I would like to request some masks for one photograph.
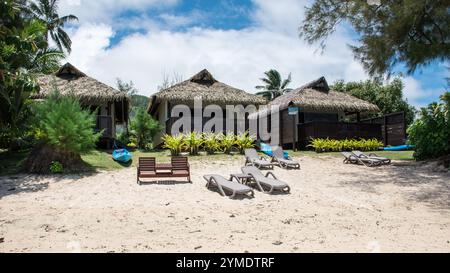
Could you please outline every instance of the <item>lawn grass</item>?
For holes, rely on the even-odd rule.
[[[103,150],[96,150],[90,153],[82,155],[82,159],[94,169],[109,171],[122,169],[128,167],[135,167],[139,157],[155,157],[158,162],[170,162],[170,152],[166,150],[146,152],[144,151],[132,151],[133,159],[131,164],[124,165],[114,161],[110,153]],[[30,151],[10,152],[0,150],[0,176],[16,174],[20,172],[21,164]],[[209,155],[189,156],[190,161],[202,160],[207,161],[214,161],[227,159],[232,160],[238,160],[243,158],[242,155],[236,154],[232,155],[219,154]],[[414,151],[376,151],[377,155],[389,158],[393,160],[414,160],[412,155]],[[313,151],[297,151],[287,150],[291,156],[304,156],[317,158],[326,156],[337,157],[343,157],[339,152],[323,153],[317,153]]]
[[[374,152],[364,152],[367,154],[371,153],[375,153],[379,156],[389,158],[393,160],[414,160],[413,155],[414,151],[376,151]],[[293,152],[292,150],[288,150],[289,154],[295,156],[299,156],[320,157],[326,156],[337,157],[342,157],[341,153],[339,152],[331,152],[317,153],[313,151],[299,151]]]
[[[168,150],[154,151],[148,151],[150,152],[136,150],[132,152],[132,159],[131,163],[127,164],[121,164],[113,160],[110,152],[102,150],[97,150],[88,154],[82,155],[82,159],[91,166],[97,169],[104,170],[115,170],[120,169],[126,167],[136,167],[139,157],[155,157],[157,162],[170,162],[170,153]],[[236,155],[217,154],[213,155],[209,155],[189,156],[189,161],[201,160],[210,161],[228,159],[232,160],[235,159],[239,159],[242,155]]]
[[[136,151],[132,152],[133,158],[131,165],[123,165],[112,160],[111,156],[112,155],[105,151],[95,151],[89,154],[82,156],[83,160],[92,166],[97,169],[112,170],[120,169],[124,167],[135,167],[139,157],[155,157],[158,162],[170,162],[170,153],[166,150],[161,151],[150,151],[152,152]],[[395,160],[413,160],[413,151],[377,151],[377,155],[389,158]],[[208,155],[190,156],[189,161],[202,160],[209,161],[229,159],[234,160],[242,159],[242,155],[234,154],[235,155],[217,154],[213,155]],[[338,157],[343,157],[339,152],[321,153],[317,153],[313,151],[297,151],[287,150],[290,155],[294,156],[323,157],[327,156]]]

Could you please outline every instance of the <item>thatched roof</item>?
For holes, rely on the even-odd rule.
[[[358,112],[378,112],[379,108],[373,104],[342,92],[335,91],[330,89],[325,78],[321,76],[321,78],[306,84],[301,87],[296,89],[277,98],[270,102],[267,106],[268,109],[273,105],[279,105],[280,111],[292,106],[300,107],[300,110],[304,112],[345,112],[349,113]],[[268,110],[261,110],[257,113],[261,116],[267,115]],[[255,113],[249,117],[256,117]]]
[[[39,93],[32,96],[35,99],[40,99],[44,98],[57,88],[62,95],[67,95],[71,94],[79,99],[81,103],[86,104],[93,104],[93,105],[116,101],[129,100],[129,97],[123,92],[121,92],[111,87],[88,76],[69,63],[65,63],[55,74],[39,76],[37,80],[40,87]]]
[[[201,97],[203,104],[233,105],[241,104],[245,106],[251,104],[258,105],[265,104],[266,100],[263,98],[225,84],[218,81],[205,69],[204,69],[189,79],[156,93],[150,97],[148,111],[151,112],[156,108],[159,103],[165,100],[169,101],[172,103],[177,103],[190,105],[196,97]]]

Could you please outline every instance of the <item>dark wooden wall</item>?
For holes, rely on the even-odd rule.
[[[380,124],[381,126],[382,135],[385,146],[392,145],[392,146],[401,145],[405,145],[407,137],[406,130],[406,121],[404,112],[397,112],[399,113],[394,113],[386,115],[382,117],[375,118],[369,119],[364,120],[364,122],[375,124]]]
[[[298,125],[299,142],[298,144],[300,148],[304,148],[308,145],[311,138],[322,138],[339,139],[337,140],[346,139],[361,139],[359,138],[370,139],[374,138],[382,140],[381,129],[381,124],[359,123],[329,122],[319,121],[315,121]]]
[[[287,109],[280,111],[280,130],[279,128],[280,135],[279,140],[280,138],[280,145],[291,144],[292,146],[292,142],[294,137],[294,131],[295,125],[294,123],[295,115],[289,115]]]

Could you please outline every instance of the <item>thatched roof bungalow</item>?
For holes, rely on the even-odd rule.
[[[350,95],[337,91],[331,90],[325,78],[321,77],[275,99],[268,104],[266,108],[250,115],[249,118],[258,118],[265,117],[271,114],[270,109],[272,105],[279,106],[280,124],[280,141],[282,145],[292,144],[294,139],[298,142],[303,139],[303,144],[306,144],[306,139],[309,135],[301,135],[303,132],[297,130],[298,125],[308,124],[312,131],[318,132],[320,126],[331,128],[333,123],[340,123],[345,120],[345,116],[357,114],[359,123],[359,113],[378,112],[379,108],[373,104]],[[349,134],[348,126],[341,132],[334,132],[330,128],[327,133],[320,135],[320,137],[343,138],[350,137],[368,137],[360,130],[360,136],[355,132]],[[297,107],[297,114],[289,115],[289,107]],[[302,128],[307,126],[299,126]]]
[[[295,106],[300,108],[302,112],[334,113],[347,113],[378,112],[379,108],[373,104],[342,92],[335,91],[330,89],[325,78],[321,77],[298,88],[275,99],[268,104],[268,108],[273,105],[278,105],[280,110],[284,110],[291,106]],[[266,115],[270,112],[263,110],[252,115],[254,117],[256,114],[261,115]]]
[[[196,97],[202,97],[203,104],[232,105],[240,104],[245,105],[253,104],[256,105],[266,104],[266,100],[258,96],[246,92],[218,81],[212,76],[210,72],[204,69],[189,79],[174,85],[166,89],[160,91],[151,96],[150,99],[148,109],[149,113],[154,113],[161,103],[165,101],[169,101],[173,104],[182,104],[191,105]]]
[[[113,88],[95,79],[88,76],[70,63],[65,63],[55,74],[49,75],[42,75],[37,78],[40,89],[39,93],[33,95],[32,98],[37,99],[44,99],[52,92],[56,89],[63,95],[70,95],[78,98],[82,105],[96,112],[97,116],[97,130],[104,130],[104,137],[111,138],[115,136],[116,129],[116,125],[120,124],[125,127],[128,120],[128,112],[130,99],[128,95]]]
[[[218,81],[214,78],[210,72],[204,69],[189,79],[174,85],[166,89],[159,91],[150,97],[148,108],[148,112],[161,123],[166,126],[166,133],[170,133],[172,124],[177,119],[170,117],[171,110],[176,105],[181,104],[189,106],[192,110],[195,99],[201,97],[203,108],[210,104],[220,105],[223,109],[227,105],[244,105],[242,106],[253,105],[258,106],[267,102],[264,98],[251,94],[239,89]]]

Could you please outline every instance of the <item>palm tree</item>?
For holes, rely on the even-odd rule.
[[[46,26],[46,39],[48,43],[49,35],[60,50],[63,51],[63,49],[70,53],[72,43],[70,38],[67,33],[63,29],[64,25],[72,21],[77,21],[78,19],[75,15],[70,15],[59,17],[58,12],[58,0],[39,0],[35,1],[30,1],[29,8],[35,17],[42,21]]]
[[[286,93],[291,91],[293,89],[285,88],[290,84],[291,80],[291,74],[289,74],[287,79],[282,80],[280,73],[274,69],[265,72],[265,77],[260,79],[262,81],[266,84],[264,85],[259,85],[254,88],[265,90],[257,93],[256,94],[264,97],[268,99],[268,100],[272,100]]]

